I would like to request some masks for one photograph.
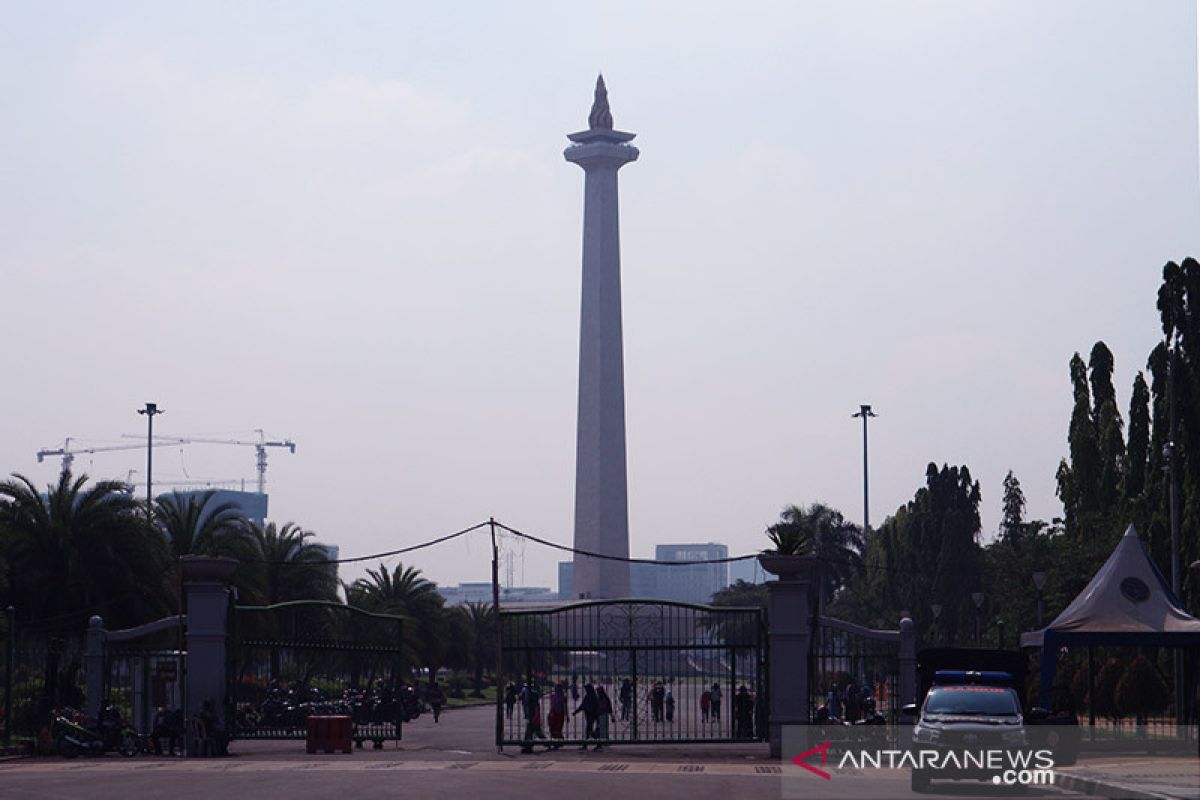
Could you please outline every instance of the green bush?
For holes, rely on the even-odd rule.
[[[1129,663],[1116,685],[1115,698],[1117,708],[1120,713],[1141,718],[1164,711],[1171,702],[1171,693],[1153,665],[1145,656],[1139,655]]]

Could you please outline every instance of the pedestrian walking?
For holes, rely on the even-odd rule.
[[[739,687],[734,699],[735,730],[734,734],[735,738],[753,739],[753,720],[754,700],[744,684]]]
[[[517,700],[517,690],[515,685],[510,681],[505,689],[504,698],[504,702],[506,713],[506,718],[511,720],[513,710]]]
[[[594,687],[590,682],[584,685],[584,695],[580,705],[573,711],[573,716],[583,712],[585,719],[585,742],[580,749],[587,750],[586,740],[595,737],[599,710],[598,697]]]
[[[668,688],[666,691],[665,700],[665,710],[666,720],[668,723],[673,722],[675,709],[675,699],[672,690]]]
[[[722,696],[721,689],[718,683],[714,683],[711,688],[710,697],[710,708],[712,721],[719,722],[720,720]]]
[[[706,688],[702,693],[700,697],[700,709],[702,722],[709,722],[711,703],[711,691]]]
[[[623,678],[619,693],[619,699],[621,710],[621,717],[622,721],[628,721],[631,708],[634,690],[631,682],[629,678]]]
[[[598,710],[596,732],[597,743],[594,750],[598,751],[609,738],[609,723],[613,710],[612,702],[606,691],[603,687],[597,687],[597,694]]]
[[[564,685],[561,681],[554,686],[551,694],[548,721],[551,740],[562,740],[564,736],[563,731],[567,709],[567,699]],[[552,743],[550,748],[556,750],[560,748],[562,744]]]
[[[431,687],[429,697],[435,723],[439,722],[441,711],[446,702],[446,696],[439,680]]]
[[[546,738],[542,728],[542,717],[540,707],[540,694],[536,686],[527,683],[522,691],[524,715],[526,719],[526,725],[524,737],[525,742],[522,748],[522,753],[533,753],[533,738],[544,739]]]
[[[843,692],[837,683],[834,683],[829,693],[827,703],[830,717],[836,719],[840,722],[842,720],[844,711],[844,703]]]

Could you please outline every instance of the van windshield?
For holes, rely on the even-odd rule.
[[[1019,714],[1019,706],[1015,693],[1010,688],[1000,687],[969,686],[971,687],[935,687],[930,691],[925,704],[925,712],[935,714],[976,715],[987,716],[1015,716]]]

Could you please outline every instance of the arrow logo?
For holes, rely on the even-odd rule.
[[[830,740],[810,748],[805,752],[793,757],[792,763],[807,770],[820,777],[826,780],[831,780],[831,775],[823,770],[806,763],[806,759],[818,753],[820,756],[820,766],[825,766],[827,758],[827,752],[831,744]]]

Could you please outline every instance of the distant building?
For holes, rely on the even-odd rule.
[[[159,498],[167,497],[173,494],[178,494],[186,500],[193,497],[198,499],[209,492],[213,492],[213,497],[208,506],[210,509],[228,503],[233,504],[246,519],[261,525],[268,515],[268,495],[251,492],[217,489],[193,489],[189,490],[160,494]]]
[[[634,563],[630,565],[631,596],[640,599],[653,599],[706,604],[710,602],[713,594],[729,585],[729,567],[728,563],[712,564],[687,563],[728,558],[728,547],[722,544],[705,543],[701,544],[666,544],[656,546],[655,561],[678,562],[687,566],[670,566],[663,564]],[[575,596],[573,589],[574,563],[561,561],[558,566],[560,601],[586,599]]]
[[[447,606],[455,606],[478,602],[491,604],[493,598],[491,582],[472,582],[470,583],[461,583],[457,586],[438,586],[438,590]],[[501,607],[508,603],[540,602],[556,600],[556,594],[548,587],[503,587],[499,589]]]
[[[765,583],[767,576],[756,558],[754,559],[745,559],[729,563],[729,581],[731,585],[740,580],[754,584]]]

